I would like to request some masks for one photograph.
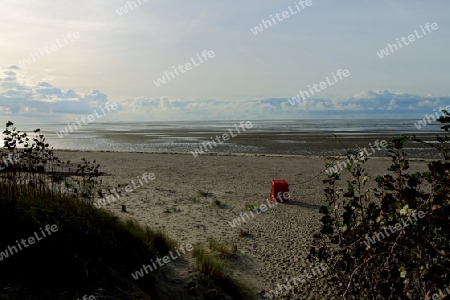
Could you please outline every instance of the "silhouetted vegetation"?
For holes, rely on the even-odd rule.
[[[339,173],[330,175],[323,181],[326,185],[325,194],[328,204],[319,210],[323,214],[321,231],[315,237],[320,246],[311,248],[309,259],[313,261],[325,261],[330,267],[331,281],[338,294],[344,299],[422,299],[444,289],[449,282],[450,259],[450,228],[449,224],[450,208],[450,166],[448,125],[444,125],[444,137],[437,137],[437,144],[424,143],[440,151],[445,159],[429,162],[427,171],[410,173],[408,158],[403,146],[406,141],[421,141],[415,137],[401,136],[392,138],[389,147],[389,155],[393,161],[386,174],[375,177],[377,188],[372,190],[368,188],[371,178],[364,168],[364,158],[352,162],[347,169],[349,177],[342,190],[338,185],[341,177]],[[411,224],[395,231],[391,229],[410,218]],[[450,114],[444,110],[446,116],[439,119],[440,123],[450,123]],[[414,213],[422,211],[426,216],[422,219],[413,218]],[[377,237],[372,244],[367,241],[370,237]],[[358,151],[350,152],[348,156],[358,155]]]
[[[91,203],[96,195],[100,190],[100,182],[99,178],[102,174],[99,170],[100,165],[83,158],[80,163],[75,165],[68,161],[64,162],[54,155],[53,151],[46,142],[45,137],[40,133],[40,129],[34,130],[35,136],[30,138],[27,133],[16,129],[13,123],[9,121],[3,133],[4,145],[3,150],[0,154],[1,159],[0,166],[1,171],[0,182],[0,197],[7,197],[13,199],[18,199],[24,194],[32,194],[33,196],[48,197],[54,199],[58,199],[68,195],[75,198],[85,200]]]

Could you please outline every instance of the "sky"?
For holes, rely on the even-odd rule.
[[[60,122],[66,123],[106,107],[106,102],[117,102],[117,109],[109,111],[99,122],[165,121],[184,120],[247,120],[337,118],[416,118],[450,104],[450,20],[448,16],[450,1],[440,0],[421,1],[411,0],[340,0],[279,1],[257,0],[236,1],[176,0],[94,0],[60,1],[3,0],[0,14],[0,121],[27,122],[31,123]]]

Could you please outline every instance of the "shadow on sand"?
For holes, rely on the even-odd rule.
[[[290,201],[284,202],[281,204],[287,205],[291,205],[303,207],[309,209],[317,210],[318,211],[322,205],[312,204],[303,202],[296,200],[292,200]]]

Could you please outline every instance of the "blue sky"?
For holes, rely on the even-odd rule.
[[[0,119],[24,122],[68,122],[77,116],[87,115],[108,101],[118,102],[120,108],[112,113],[103,121],[130,121],[315,118],[322,115],[339,118],[352,118],[356,116],[385,117],[419,117],[436,108],[450,104],[450,51],[450,21],[448,17],[450,2],[442,0],[420,1],[411,0],[379,1],[357,0],[311,0],[311,5],[255,35],[251,30],[274,15],[295,7],[294,1],[270,1],[266,0],[224,1],[139,0],[135,0],[136,8],[130,1],[114,0],[51,1],[3,0],[0,20]],[[436,22],[439,28],[382,58],[375,54],[388,45],[421,29],[428,22]],[[350,75],[295,105],[289,104],[289,99],[332,76],[340,69],[349,71]],[[154,82],[176,66],[189,63],[205,50],[214,52],[215,56],[158,87]],[[40,52],[45,54],[33,60],[29,54]]]

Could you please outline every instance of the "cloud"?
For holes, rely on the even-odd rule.
[[[44,118],[51,117],[58,117],[58,114],[90,114],[95,107],[104,105],[108,100],[106,95],[97,90],[92,91],[88,93],[78,93],[72,90],[63,90],[47,82],[39,82],[31,84],[22,78],[20,68],[16,66],[10,66],[0,70],[0,110],[2,114],[8,116],[12,115],[29,116],[40,116]]]
[[[194,120],[254,119],[258,118],[263,119],[306,118],[314,118],[319,114],[323,115],[346,116],[352,112],[372,118],[376,117],[380,118],[398,115],[414,117],[424,115],[424,107],[432,112],[434,108],[444,107],[450,103],[450,97],[445,96],[439,97],[422,97],[415,95],[385,91],[367,91],[350,97],[308,98],[293,106],[289,103],[288,98],[271,98],[231,101],[220,101],[212,99],[205,100],[199,99],[170,99],[166,97],[156,98],[147,98],[143,97],[121,101],[122,105],[126,108],[124,118],[131,110],[136,120],[143,120],[146,116],[153,120],[171,120],[175,119]]]
[[[398,115],[414,117],[419,116],[450,104],[450,97],[429,95],[424,97],[405,93],[396,93],[385,90],[376,91],[370,90],[348,97],[336,97],[332,96],[307,98],[294,105],[290,105],[289,98],[281,98],[245,99],[229,101],[213,99],[190,99],[163,97],[140,97],[116,101],[120,106],[106,121],[154,121],[177,120],[223,120],[246,119],[274,119],[315,118],[319,115],[338,116],[345,117],[350,114],[365,115],[372,118]],[[38,120],[55,120],[67,122],[69,115],[76,116],[92,114],[93,110],[104,105],[108,101],[108,95],[98,90],[94,90],[85,93],[69,89],[63,89],[44,81],[30,83],[17,66],[8,66],[0,70],[0,114],[4,116],[15,116],[29,118],[31,122]]]

